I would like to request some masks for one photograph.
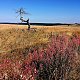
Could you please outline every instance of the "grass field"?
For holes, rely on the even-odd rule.
[[[45,56],[45,50],[46,52],[46,56],[49,53],[47,52],[51,53],[51,51],[49,50],[52,50],[53,52],[54,54],[54,52],[53,47],[54,47],[55,47],[56,44],[56,46],[57,52],[59,47],[60,48],[63,43],[63,45],[64,47],[62,48],[67,48],[65,49],[69,51],[68,52],[77,54],[78,53],[79,55],[78,55],[76,60],[74,62],[75,64],[70,63],[73,65],[73,69],[70,73],[71,77],[69,80],[78,80],[80,77],[79,78],[80,73],[76,70],[80,70],[79,63],[80,65],[80,43],[79,44],[80,40],[80,26],[75,25],[69,26],[66,25],[62,26],[64,25],[56,26],[35,26],[31,25],[31,30],[29,31],[27,30],[27,26],[25,25],[13,25],[5,24],[1,24],[0,27],[0,79],[4,79],[2,78],[7,75],[7,79],[18,80],[18,79],[21,80],[25,80],[27,79],[22,79],[21,75],[22,76],[25,76],[22,72],[25,72],[25,69],[21,72],[20,72],[22,68],[24,63],[26,66],[28,61],[29,61],[28,66],[30,65],[32,67],[30,62],[34,61],[33,58],[37,59],[36,60],[36,62],[38,57],[39,58],[41,57],[44,62],[46,62],[43,60],[45,59],[40,56],[44,56],[41,54],[44,54]],[[26,78],[28,78],[27,76],[31,76],[31,73],[28,74],[30,75],[27,75],[28,73],[27,71],[26,75]],[[72,44],[69,40],[69,38],[71,38],[72,36]],[[51,59],[48,55],[47,63],[48,62],[50,58]],[[33,57],[34,56],[30,53],[35,53],[35,57]],[[55,59],[58,60],[59,56],[58,58],[57,54]],[[41,51],[39,52],[37,52],[37,54],[36,54],[36,49],[37,50]],[[10,79],[11,74],[14,77]],[[52,38],[53,38],[53,42],[51,43]],[[44,79],[37,79],[40,80],[46,80]],[[53,46],[49,46],[51,45],[49,44],[53,44]],[[66,56],[60,56],[64,58]],[[30,80],[36,80],[31,78]],[[54,35],[58,38],[53,37]],[[62,53],[65,53],[65,50],[63,49],[64,52]],[[14,75],[18,74],[17,77]],[[16,79],[12,79],[15,77],[16,77]],[[38,55],[36,58],[36,56],[38,53]],[[41,60],[37,61],[40,62]],[[59,41],[63,40],[62,41],[62,42]],[[55,42],[55,44],[54,46],[54,42]],[[75,44],[74,45],[74,46],[71,45]],[[52,67],[50,66],[49,66],[50,68]],[[29,69],[31,68],[29,67],[28,67]],[[13,71],[14,73],[14,74],[12,73]],[[68,42],[68,47],[67,45]],[[70,48],[71,50],[68,49]],[[26,64],[25,62],[26,59]],[[39,69],[38,72],[39,74]],[[63,34],[63,38],[62,36]],[[58,39],[58,41],[56,40]],[[60,44],[61,42],[61,46]],[[50,49],[48,48],[52,48]],[[44,51],[42,51],[43,49]],[[50,53],[49,55],[51,55]],[[57,65],[59,65],[58,63]],[[19,79],[18,77],[19,75]],[[5,78],[4,80],[6,80]],[[78,36],[75,36],[76,35]],[[54,60],[53,61],[54,63]],[[46,68],[47,70],[47,67]],[[19,70],[20,68],[20,71]],[[43,75],[44,77],[44,74]],[[74,79],[71,79],[72,78]]]
[[[64,32],[68,34],[68,35],[72,35],[73,32],[77,32],[80,33],[80,26],[76,27],[78,26],[31,26],[32,30],[31,28],[31,31],[29,31],[27,30],[27,26],[25,25],[26,26],[22,25],[7,25],[9,24],[5,25],[3,24],[1,25],[0,26],[0,53],[3,52],[5,52],[19,48],[25,48],[29,46],[33,46],[34,45],[43,43],[44,44],[48,42],[48,39],[51,34],[55,34]]]

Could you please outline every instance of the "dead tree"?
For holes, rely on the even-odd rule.
[[[28,20],[24,20],[22,16],[20,19],[22,22],[27,22],[28,28],[28,30],[30,30],[30,26],[29,17]]]
[[[20,9],[16,11],[18,12],[15,12],[20,14],[16,17],[20,16],[21,23],[22,22],[27,22],[28,28],[29,31],[30,29],[30,25],[29,18],[26,20],[23,19],[23,14],[28,14],[30,13],[26,13],[23,9],[24,8],[20,8]]]

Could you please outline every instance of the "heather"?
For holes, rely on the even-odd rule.
[[[80,78],[80,74],[79,70],[80,72],[80,66],[79,68],[80,62],[80,34],[76,33],[72,33],[72,35],[68,35],[66,33],[62,33],[58,34],[51,34],[49,38],[49,42],[46,44],[39,47],[37,44],[36,47],[28,48],[30,49],[25,49],[25,51],[17,51],[17,56],[14,51],[11,55],[5,55],[5,57],[2,57],[1,61],[0,59],[0,79],[3,80],[79,80]]]

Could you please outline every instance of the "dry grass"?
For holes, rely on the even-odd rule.
[[[25,25],[10,25],[8,24],[4,25],[6,24],[1,24],[0,27],[0,53],[6,52],[19,48],[26,48],[26,47],[38,44],[44,43],[44,44],[48,42],[48,39],[51,32],[54,32],[52,34],[56,33],[65,32],[69,35],[72,35],[73,32],[77,32],[80,33],[80,27],[78,26],[79,27],[75,26],[76,27],[68,26],[31,26],[31,28],[35,28],[30,30],[32,31],[28,31],[27,28],[27,26]],[[36,31],[33,30],[36,29]]]
[[[43,48],[44,45],[43,44],[47,44],[49,41],[52,34],[57,34],[57,33],[67,33],[67,35],[72,36],[73,33],[77,33],[80,34],[80,26],[31,26],[31,30],[29,31],[27,30],[27,26],[26,25],[8,25],[8,24],[7,25],[4,25],[4,24],[0,25],[0,63],[2,63],[3,64],[4,63],[4,60],[7,60],[7,59],[10,60],[12,62],[12,64],[15,64],[16,65],[16,62],[18,62],[22,64],[26,58],[27,59],[27,56],[29,52],[34,48],[35,49],[36,47],[38,47],[38,48]],[[69,76],[73,78],[69,80],[75,79],[74,80],[79,80],[77,79],[79,77],[80,73],[77,71],[80,70],[79,64],[80,65],[80,55],[79,55],[79,58],[77,58],[75,61],[76,61],[76,63],[74,62],[73,68],[74,67],[74,70],[73,69]],[[8,66],[7,69],[8,72],[11,71],[13,73],[13,71],[11,71],[12,70],[11,67]],[[2,73],[5,74],[6,72],[5,72],[6,70],[5,70],[6,68],[5,66],[6,64],[4,66],[4,70],[2,70],[3,72]],[[17,71],[17,66],[19,65],[17,64],[17,66],[15,66],[15,70]],[[30,49],[30,51],[28,51],[28,48]],[[36,45],[39,45],[39,46],[36,46]],[[35,48],[33,47],[36,46]],[[4,53],[3,55],[2,53]],[[1,67],[1,65],[0,66]],[[10,70],[8,71],[8,70]],[[34,30],[35,29],[35,30]],[[43,46],[42,45],[43,45]],[[45,47],[46,47],[46,46]],[[30,48],[31,48],[31,49]],[[80,51],[80,50],[79,50]],[[12,66],[13,67],[13,66]],[[11,73],[10,74],[11,74]]]

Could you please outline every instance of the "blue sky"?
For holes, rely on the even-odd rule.
[[[20,22],[19,18],[20,17],[16,18],[17,14],[15,13],[17,9],[21,8],[22,7],[23,7],[25,11],[30,13],[32,15],[25,15],[26,20],[29,16],[30,20],[30,22],[42,22],[55,23],[59,23],[57,22],[62,23],[80,23],[80,0],[0,0],[0,22]]]

